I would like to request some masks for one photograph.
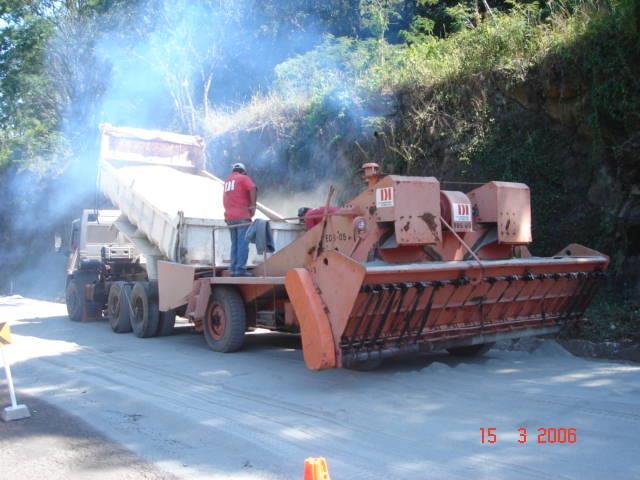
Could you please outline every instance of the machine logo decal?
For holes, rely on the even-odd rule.
[[[380,208],[383,207],[394,207],[394,191],[393,187],[385,187],[376,189],[376,207]]]
[[[472,222],[472,210],[470,204],[462,203],[453,203],[453,222]]]

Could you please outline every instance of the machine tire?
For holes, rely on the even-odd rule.
[[[76,275],[68,281],[65,291],[65,298],[68,315],[70,320],[77,322],[83,321],[85,311],[96,316],[99,312],[98,305],[93,302],[87,301],[84,294],[84,288],[86,284],[96,280],[95,275],[80,274]]]
[[[128,333],[132,331],[131,317],[132,293],[132,288],[128,283],[120,281],[112,284],[110,288],[107,303],[107,313],[112,330],[116,333]]]
[[[488,343],[461,347],[449,348],[447,350],[451,355],[465,357],[472,357],[481,356],[487,353],[495,344],[495,342]]]
[[[168,336],[173,334],[175,323],[176,318],[176,314],[175,310],[167,310],[169,311],[159,313],[159,317],[158,336]]]
[[[157,335],[159,324],[159,312],[157,300],[152,294],[152,290],[148,282],[136,282],[133,287],[131,294],[132,313],[131,320],[131,324],[134,334],[140,338],[149,338]]]
[[[214,286],[207,308],[203,324],[204,336],[209,347],[216,352],[229,353],[239,350],[244,344],[246,325],[246,311],[244,301],[238,290],[231,286]]]

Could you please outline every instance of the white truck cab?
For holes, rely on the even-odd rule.
[[[69,238],[70,252],[67,268],[67,274],[71,275],[78,269],[80,260],[126,259],[131,261],[136,255],[135,247],[113,226],[113,222],[122,214],[119,210],[94,210],[84,209],[81,217],[73,221]]]
[[[115,228],[114,223],[121,215],[120,210],[110,209],[100,210],[84,209],[80,218],[72,221],[69,237],[69,246],[67,267],[66,300],[70,318],[76,322],[97,317],[106,306],[109,282],[126,275],[132,278],[141,278],[145,277],[144,261],[135,247],[124,235]]]

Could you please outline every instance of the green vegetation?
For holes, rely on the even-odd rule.
[[[476,24],[472,24],[473,15],[466,9],[448,9],[456,14],[457,31],[443,37],[432,34],[432,29],[416,28],[400,32],[406,43],[390,44],[384,40],[328,36],[323,44],[312,51],[284,62],[276,68],[276,84],[284,90],[294,89],[307,91],[314,95],[320,95],[337,86],[348,84],[360,90],[371,92],[389,91],[408,86],[432,86],[447,80],[458,79],[489,72],[503,72],[514,81],[523,80],[531,68],[551,56],[562,58],[568,68],[578,68],[585,73],[592,69],[596,73],[614,72],[615,76],[630,74],[630,49],[637,50],[637,34],[635,2],[629,0],[576,2],[570,9],[551,2],[545,9],[538,3],[512,3],[507,11],[496,11]],[[628,101],[634,85],[625,83],[612,91],[613,78],[605,78],[597,86],[599,100],[607,101],[620,94]],[[631,115],[638,115],[637,103],[620,103],[620,107],[636,107]],[[430,19],[415,17],[412,25],[422,25]],[[579,45],[590,49],[578,49]],[[556,10],[549,10],[556,4]]]

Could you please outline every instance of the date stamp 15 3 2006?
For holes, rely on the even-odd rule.
[[[532,443],[543,444],[573,444],[577,443],[577,432],[576,428],[552,427],[544,427],[538,428],[535,432],[531,434],[531,439],[528,430],[524,426],[517,429],[518,436],[517,443],[522,444]],[[498,440],[498,433],[496,428],[492,427],[480,427],[481,444],[496,444]]]

